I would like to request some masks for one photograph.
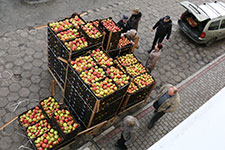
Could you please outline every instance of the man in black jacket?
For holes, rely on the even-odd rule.
[[[136,29],[134,30],[138,31],[138,25],[140,20],[142,16],[142,13],[138,10],[140,9],[134,9],[132,12],[132,14],[127,23],[127,24],[130,30],[131,29]]]
[[[128,16],[127,15],[123,15],[123,17],[117,24],[117,26],[121,28],[121,32],[124,33],[128,31],[129,29],[128,25],[127,24]]]
[[[148,51],[149,54],[154,48],[157,42],[159,43],[163,43],[162,42],[166,36],[166,42],[168,42],[168,40],[169,40],[172,28],[172,22],[170,18],[170,16],[165,16],[165,17],[160,19],[153,27],[151,30],[153,32],[156,27],[157,29],[154,39],[151,50]]]

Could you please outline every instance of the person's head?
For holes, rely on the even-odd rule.
[[[132,39],[136,37],[137,33],[138,32],[134,29],[132,29],[128,31],[129,33],[130,38]]]
[[[158,51],[163,48],[163,45],[160,43],[159,43],[155,45],[155,50]]]
[[[168,16],[165,16],[163,21],[165,22],[169,22],[170,20],[170,16],[166,15]]]
[[[135,15],[139,13],[139,9],[137,8],[132,11],[132,15]]]
[[[122,19],[124,23],[127,23],[128,17],[127,15],[123,15],[123,18]]]
[[[171,96],[175,95],[178,91],[178,90],[175,86],[171,86],[168,90],[168,94]]]
[[[125,117],[124,120],[124,124],[129,127],[134,127],[136,124],[136,118],[130,115],[129,115]]]

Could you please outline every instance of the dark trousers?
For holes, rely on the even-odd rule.
[[[153,107],[155,108],[154,114],[150,122],[151,123],[153,124],[159,120],[165,113],[166,112],[157,112],[160,105],[159,106],[158,101],[157,101],[153,103]]]
[[[164,41],[165,35],[162,35],[157,32],[156,32],[153,42],[151,51],[152,50],[154,49],[157,42],[160,43],[162,43],[163,39]]]
[[[126,141],[123,136],[123,133],[121,133],[121,138],[117,141],[117,145],[118,144],[120,149],[125,150],[127,150],[127,148],[125,144]]]

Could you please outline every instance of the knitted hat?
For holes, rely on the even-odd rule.
[[[164,17],[167,21],[168,20],[170,19],[170,15],[169,17],[168,15]]]
[[[139,9],[137,8],[132,11],[138,13],[139,13]]]
[[[128,18],[129,17],[125,14],[124,16],[123,14],[123,19],[127,20]]]

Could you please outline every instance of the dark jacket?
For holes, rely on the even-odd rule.
[[[168,40],[170,38],[172,27],[172,21],[171,20],[168,22],[164,22],[164,18],[161,18],[153,27],[153,29],[157,28],[157,30],[156,34],[159,34],[161,36],[167,36],[166,39]]]
[[[121,28],[121,32],[124,33],[128,31],[129,29],[129,28],[126,22],[126,25],[121,18],[121,20],[117,23],[117,26]]]
[[[127,23],[131,30],[132,29],[138,30],[138,24],[142,16],[142,14],[140,11],[138,14],[134,15],[132,15],[129,19]]]

